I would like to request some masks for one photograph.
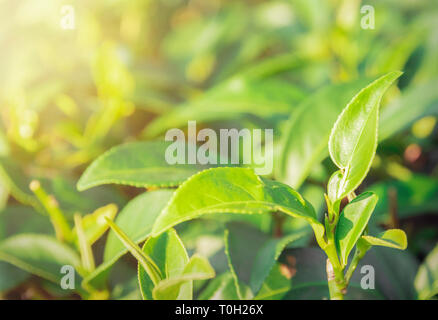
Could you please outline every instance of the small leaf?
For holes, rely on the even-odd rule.
[[[111,228],[116,234],[119,239],[123,244],[131,253],[138,261],[138,262],[147,273],[149,277],[155,286],[159,282],[162,277],[160,271],[152,259],[146,254],[116,225],[110,220],[106,218],[107,223],[109,224]]]
[[[137,244],[146,239],[150,234],[153,225],[157,217],[171,197],[174,191],[166,190],[159,190],[155,191],[150,191],[139,195],[128,203],[116,217],[115,224],[120,227],[132,241]],[[111,267],[121,257],[128,252],[128,251],[118,239],[114,232],[110,231],[105,245],[103,263],[96,268],[95,271],[88,275],[84,280],[84,284],[90,283],[95,287],[100,288],[104,286],[104,282]]]
[[[61,279],[65,275],[60,272],[63,265],[72,265],[76,269],[81,266],[80,259],[76,252],[64,244],[49,236],[33,234],[20,234],[6,239],[0,242],[0,260],[10,263],[28,272],[58,284]]]
[[[340,215],[336,230],[335,241],[339,253],[342,266],[346,265],[348,261],[348,257],[350,253],[357,241],[361,236],[367,225],[378,199],[377,196],[370,192],[366,192],[358,196],[345,207]]]
[[[77,185],[78,189],[82,191],[98,185],[113,183],[138,187],[170,187],[178,185],[192,175],[202,169],[202,166],[183,164],[179,164],[171,165],[166,162],[165,155],[167,147],[172,143],[162,141],[150,142],[137,142],[125,144],[115,147],[105,153],[96,159],[85,171],[81,177]]]
[[[189,260],[186,250],[181,240],[174,229],[169,229],[167,232],[163,233],[157,237],[148,238],[143,247],[144,254],[151,258],[157,266],[160,272],[163,277],[162,280],[170,279],[180,277],[183,273],[186,266]],[[153,290],[155,286],[151,279],[143,268],[139,263],[138,270],[138,276],[140,289],[143,299],[149,300],[153,300]],[[193,291],[192,281],[189,281],[181,285],[181,286],[176,299],[192,299]]]
[[[221,213],[260,214],[279,211],[296,218],[301,218],[307,221],[313,228],[317,241],[324,245],[323,239],[324,227],[317,219],[314,209],[300,194],[288,186],[277,182],[258,177],[251,169],[243,168],[215,168],[206,170],[193,176],[180,186],[169,203],[160,215],[155,224],[152,232],[154,236],[158,235],[176,224],[199,217],[206,214]]]
[[[82,224],[87,242],[90,245],[92,245],[105,233],[109,226],[104,218],[107,218],[113,220],[116,215],[118,209],[115,204],[109,204],[109,205],[99,208],[92,213],[81,217]],[[78,241],[76,227],[74,227],[73,230],[74,237],[74,241],[78,246]]]
[[[341,199],[356,189],[368,173],[370,167],[377,147],[378,119],[380,103],[382,96],[391,85],[401,74],[401,72],[391,72],[376,80],[357,94],[345,108],[338,118],[332,130],[329,141],[329,152],[333,162],[343,171],[343,177],[339,184],[339,188],[336,193],[337,199]]]
[[[399,229],[390,229],[380,234],[376,237],[365,235],[361,237],[361,241],[365,243],[370,246],[381,246],[394,248],[404,250],[407,248],[407,239],[406,235],[404,231]]]
[[[212,278],[215,276],[215,272],[208,261],[208,260],[203,257],[197,255],[193,255],[190,259],[183,272],[180,276],[170,278],[160,281],[154,288],[152,293],[155,300],[173,300],[177,299],[180,292],[180,289],[183,284],[196,280],[204,280]]]
[[[343,108],[354,95],[358,91],[365,86],[368,81],[367,79],[361,79],[353,82],[330,85],[321,89],[304,100],[291,115],[281,142],[281,150],[276,169],[276,176],[282,181],[294,188],[299,188],[313,168],[327,156],[327,145],[332,128]]]
[[[438,244],[427,256],[424,261],[420,266],[417,273],[415,280],[415,287],[418,294],[418,298],[422,300],[429,299],[438,293]]]
[[[47,216],[44,216],[36,211],[32,207],[19,205],[9,205],[0,212],[0,241],[8,237],[22,233],[54,235],[54,231]]]

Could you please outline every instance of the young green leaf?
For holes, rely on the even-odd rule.
[[[99,208],[92,213],[81,217],[83,229],[86,240],[89,245],[93,245],[106,231],[109,227],[105,219],[105,217],[111,220],[113,220],[116,215],[118,209],[115,204],[110,204],[103,207]],[[73,240],[78,246],[78,235],[75,226],[73,229]]]
[[[321,89],[304,100],[294,111],[289,120],[281,142],[281,150],[276,169],[276,177],[294,188],[300,187],[303,182],[315,166],[327,156],[327,145],[332,128],[338,116],[341,112],[343,108],[354,95],[369,82],[368,79],[362,79],[355,81],[346,83],[330,85]]]
[[[297,192],[288,186],[278,182],[268,180],[257,176],[251,169],[243,168],[215,168],[203,171],[193,176],[181,185],[157,220],[152,231],[154,236],[158,235],[176,224],[199,217],[206,214],[221,213],[260,214],[279,211],[296,218],[301,218],[307,221],[313,229],[317,240],[323,246],[324,227],[318,220],[312,206]]]
[[[362,245],[365,244],[369,246],[381,246],[394,248],[404,250],[407,248],[407,239],[406,235],[404,231],[399,229],[391,229],[383,232],[376,237],[365,235],[360,238]]]
[[[342,170],[343,176],[339,184],[339,188],[336,193],[337,199],[341,199],[356,189],[365,177],[368,172],[375,154],[377,146],[379,110],[381,100],[385,92],[391,85],[401,74],[401,72],[391,72],[376,80],[358,93],[345,108],[338,118],[331,132],[329,142],[329,153],[334,163]]]
[[[77,185],[78,189],[82,191],[95,186],[114,183],[139,187],[171,187],[176,186],[198,171],[202,170],[203,166],[193,165],[185,165],[179,164],[171,165],[167,163],[165,157],[166,149],[171,143],[162,141],[136,142],[124,144],[113,148],[96,159],[85,171],[81,177]]]
[[[185,267],[183,273],[179,276],[165,279],[159,282],[154,288],[152,293],[154,300],[174,300],[178,298],[182,284],[196,280],[204,280],[212,278],[215,276],[215,272],[210,264],[207,259],[198,255],[193,255],[190,259],[188,263]]]
[[[425,260],[418,270],[415,280],[415,287],[418,294],[418,298],[422,300],[429,299],[438,293],[438,244],[427,256]]]
[[[189,258],[185,248],[181,240],[174,229],[169,229],[167,232],[163,233],[157,237],[148,238],[143,247],[142,251],[155,262],[162,276],[162,280],[177,278],[183,275],[185,268],[189,261]],[[150,300],[154,299],[153,292],[155,285],[141,264],[138,264],[138,276],[140,289],[143,299]],[[187,281],[186,283],[182,284],[178,293],[176,299],[192,299],[193,289],[192,281]]]
[[[162,274],[152,259],[146,254],[116,225],[110,219],[106,218],[107,223],[109,224],[111,228],[116,234],[119,239],[123,244],[131,253],[138,261],[138,262],[147,273],[149,277],[155,286],[162,278]]]
[[[156,191],[150,191],[139,195],[128,203],[117,216],[115,223],[118,226],[125,232],[127,236],[137,244],[146,239],[150,234],[153,225],[157,217],[170,199],[173,192],[169,190],[158,190]],[[129,251],[126,248],[118,239],[115,233],[111,230],[108,235],[104,251],[103,263],[99,266],[89,275],[84,280],[84,285],[89,283],[95,287],[99,288],[103,287],[106,278],[109,270],[114,263]]]
[[[365,229],[371,216],[378,199],[377,196],[370,192],[366,192],[358,196],[345,207],[340,215],[336,230],[335,239],[338,252],[340,256],[340,260],[343,267],[347,264],[349,254]]]

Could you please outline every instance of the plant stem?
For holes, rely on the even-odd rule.
[[[349,266],[345,276],[345,281],[347,285],[350,281],[352,276],[358,265],[361,259],[363,258],[370,247],[361,243],[360,239],[357,244],[355,252],[352,260]]]
[[[46,210],[50,218],[52,224],[54,228],[57,239],[61,241],[66,241],[70,242],[72,239],[72,234],[71,229],[64,214],[59,207],[58,203],[52,195],[48,195],[42,187],[39,181],[33,180],[30,184],[30,189],[34,193]]]
[[[78,243],[80,251],[81,256],[82,264],[85,270],[89,273],[95,270],[95,265],[93,253],[91,247],[86,238],[85,232],[84,231],[82,221],[82,217],[78,214],[74,214],[74,220],[78,239]]]
[[[281,238],[283,235],[283,227],[284,217],[277,212],[275,212],[273,216],[274,227],[273,234],[275,238]]]
[[[325,248],[323,248],[328,258],[326,262],[326,268],[330,297],[333,300],[343,300],[344,295],[346,291],[346,282],[345,282],[343,269],[338,256],[335,241],[335,228],[339,215],[334,210],[331,215],[327,216],[326,217],[326,224],[327,244]],[[330,217],[331,216],[334,221],[330,221]]]
[[[326,263],[326,268],[330,298],[332,300],[342,300],[344,299],[344,295],[343,291],[345,291],[339,287],[337,281],[336,282],[336,277],[333,266],[329,258],[327,258]]]

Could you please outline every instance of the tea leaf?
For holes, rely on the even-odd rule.
[[[149,236],[155,220],[170,198],[173,192],[168,190],[158,190],[144,193],[131,200],[120,212],[115,220],[115,224],[120,227],[133,242],[137,244],[144,240]],[[94,286],[99,288],[103,286],[109,269],[121,257],[128,252],[128,251],[118,239],[114,232],[110,231],[105,245],[103,263],[97,267],[94,271],[83,280],[85,284],[90,283]]]
[[[354,95],[357,92],[368,82],[367,79],[361,79],[356,81],[348,83],[338,84],[328,86],[311,95],[300,104],[291,116],[281,142],[281,151],[277,166],[276,176],[282,181],[288,184],[294,188],[299,188],[313,167],[327,156],[327,145],[332,128],[336,120],[342,109]]]
[[[79,181],[77,186],[79,190],[84,190],[98,185],[114,183],[139,187],[170,187],[178,185],[192,175],[202,169],[202,166],[190,165],[171,165],[166,162],[165,156],[166,150],[170,143],[162,141],[158,142],[137,142],[121,145],[113,148],[96,159],[85,171]]]
[[[181,240],[174,229],[170,229],[166,232],[161,234],[157,237],[148,238],[143,247],[143,252],[154,261],[163,277],[162,280],[170,279],[179,277],[183,275],[185,268],[189,261],[189,258],[185,248]],[[138,268],[138,276],[140,288],[143,299],[150,300],[154,299],[153,292],[155,286],[151,279],[143,268],[139,263]],[[181,285],[180,289],[175,299],[192,299],[193,289],[192,281],[189,281]]]
[[[367,80],[362,79],[351,83],[331,85],[322,89],[303,101],[294,112],[289,121],[281,143],[281,154],[278,160],[276,175],[280,179],[295,188],[299,187],[309,174],[312,168],[323,160],[328,154],[326,147],[332,128],[339,114],[354,94],[366,85]],[[422,116],[437,113],[438,100],[437,91],[432,89],[438,86],[437,81],[433,80],[429,82],[410,87],[399,98],[395,99],[381,111],[379,130],[379,141],[385,139],[406,128],[414,121]],[[417,106],[412,109],[412,105]]]
[[[438,294],[438,244],[427,256],[424,262],[420,266],[417,273],[415,280],[415,287],[418,294],[418,298],[423,300],[432,298],[434,295]]]
[[[244,168],[216,168],[203,171],[193,176],[181,185],[174,195],[169,203],[157,219],[152,232],[154,236],[158,235],[174,225],[211,213],[226,213],[259,214],[279,211],[296,218],[301,218],[307,221],[313,229],[317,239],[323,245],[324,226],[318,221],[312,206],[298,193],[287,185],[259,177],[250,169]]]
[[[119,239],[123,244],[131,253],[138,261],[138,262],[147,273],[149,277],[155,286],[159,282],[162,277],[160,271],[152,259],[146,254],[130,239],[126,235],[121,229],[110,220],[107,217],[106,220]]]
[[[109,205],[99,208],[92,213],[81,217],[83,227],[87,243],[90,245],[94,244],[106,231],[109,227],[105,219],[106,218],[113,220],[116,215],[118,209],[115,204],[109,204]],[[74,240],[73,240],[78,246],[78,238],[76,230],[76,227],[73,228]]]
[[[363,246],[364,243],[368,246],[381,246],[394,248],[404,250],[407,248],[407,239],[406,235],[404,231],[399,229],[390,229],[380,234],[376,237],[365,235],[360,238]]]
[[[177,299],[180,292],[180,289],[183,284],[196,280],[204,280],[215,277],[215,271],[211,266],[207,259],[197,255],[193,255],[190,259],[183,272],[181,276],[174,277],[160,281],[157,286],[155,286],[152,293],[155,300],[173,300]]]
[[[401,74],[401,72],[391,72],[376,80],[357,94],[345,108],[338,118],[331,132],[329,142],[329,152],[333,162],[343,171],[343,177],[339,184],[339,188],[337,192],[337,200],[342,198],[356,189],[365,177],[369,170],[377,147],[378,119],[380,103],[382,97],[385,92],[391,85]]]
[[[365,229],[372,214],[375,206],[378,200],[377,196],[370,192],[366,192],[358,196],[345,207],[340,215],[336,230],[335,239],[337,248],[339,253],[342,266],[346,265],[348,261],[348,256]]]
[[[0,242],[0,260],[14,265],[28,272],[58,284],[64,275],[60,272],[63,265],[70,265],[77,269],[81,264],[80,259],[76,252],[69,247],[50,236],[33,234],[19,234],[6,239]]]

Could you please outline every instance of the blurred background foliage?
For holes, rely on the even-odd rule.
[[[376,297],[393,298],[431,297],[438,286],[438,254],[430,255],[426,261],[435,274],[434,281],[416,271],[438,242],[438,144],[437,133],[438,95],[438,2],[429,0],[278,0],[274,1],[176,0],[78,0],[70,1],[0,0],[0,240],[22,233],[54,234],[44,208],[29,188],[31,179],[38,179],[71,221],[74,213],[87,214],[109,203],[116,203],[120,209],[141,191],[127,186],[103,186],[79,193],[76,189],[76,182],[87,165],[110,147],[129,141],[161,139],[168,128],[186,126],[189,119],[210,127],[274,128],[276,152],[280,152],[282,141],[292,138],[290,155],[283,171],[299,170],[302,157],[320,141],[311,135],[339,96],[331,90],[320,108],[303,117],[303,106],[311,107],[317,97],[332,85],[372,79],[390,70],[404,70],[403,76],[385,97],[382,110],[381,143],[369,177],[361,188],[374,190],[380,198],[374,218],[376,227],[397,226],[407,231],[410,245],[407,253],[396,253],[399,265],[386,266],[385,275],[406,267],[406,274],[391,274],[398,286],[395,290],[382,277],[380,286],[385,286]],[[0,293],[3,297],[29,299],[75,297],[52,284],[4,262],[0,262]],[[215,254],[217,270],[226,270],[221,254],[222,225],[201,220],[182,226],[181,235],[189,250]],[[319,212],[323,211],[323,187],[334,167],[322,155],[308,170],[308,175],[298,177],[286,173],[281,180],[300,190]],[[132,260],[127,257],[114,267],[109,285],[111,298],[138,297]],[[285,298],[320,298],[319,290],[305,291],[306,274],[298,271],[295,282],[298,288],[289,292]],[[299,263],[322,264],[318,255],[303,249],[291,249],[284,255]],[[360,10],[364,4],[375,7],[375,29],[362,29],[360,22],[363,17]],[[75,8],[75,29],[62,29],[62,6],[68,4]],[[302,226],[299,222],[289,219],[284,222],[284,233]],[[103,239],[96,242],[96,260],[101,261]],[[269,222],[256,225],[261,231],[269,232]],[[370,259],[387,260],[374,254]],[[294,121],[300,121],[300,127],[290,125]],[[335,115],[345,106],[338,104]]]

